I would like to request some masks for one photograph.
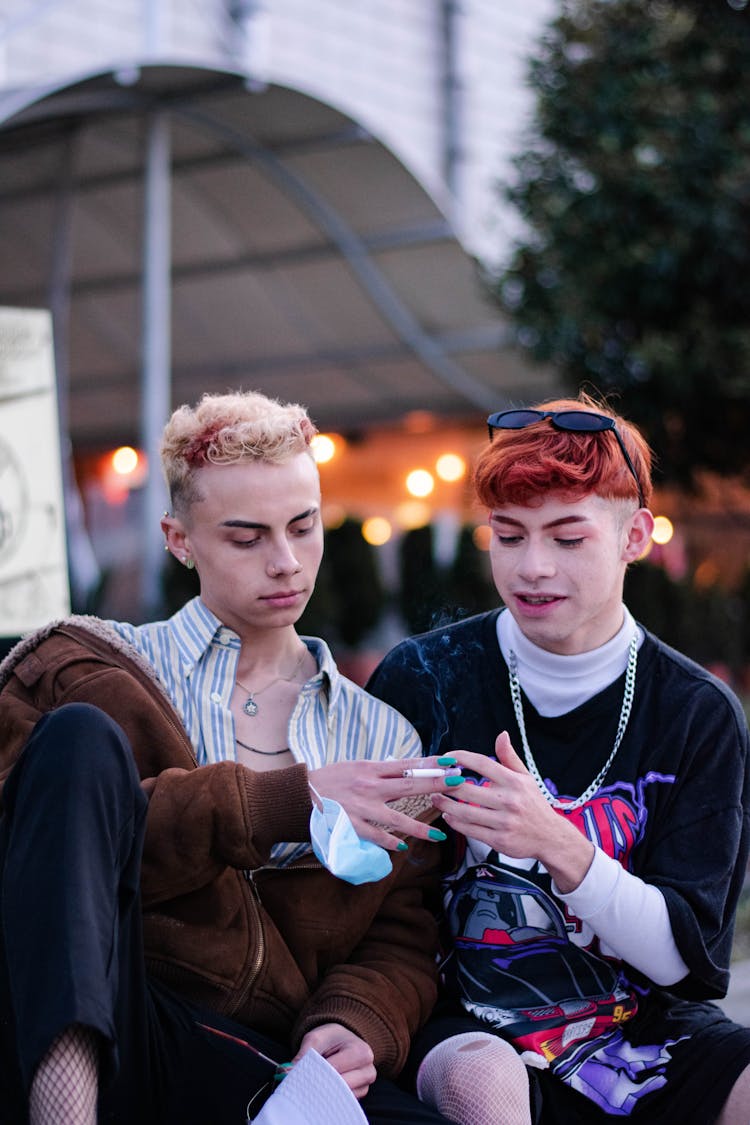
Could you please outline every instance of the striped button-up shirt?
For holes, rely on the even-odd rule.
[[[199,765],[237,759],[234,722],[230,707],[240,652],[240,637],[225,625],[196,597],[168,620],[138,626],[112,621],[108,623],[153,666],[167,690],[193,744]],[[421,743],[415,729],[397,711],[369,694],[339,673],[327,645],[319,638],[301,638],[316,658],[318,672],[303,685],[289,723],[288,745],[295,760],[313,770],[334,761],[364,759],[380,760],[421,755]],[[301,851],[276,847],[273,854],[277,862],[287,862]]]

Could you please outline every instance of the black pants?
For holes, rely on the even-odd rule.
[[[142,942],[139,879],[146,806],[130,747],[120,727],[94,707],[70,703],[41,719],[5,785],[0,829],[0,1102],[3,1125],[26,1123],[28,1093],[36,1067],[54,1038],[73,1023],[93,1028],[102,1039],[98,1120],[109,1125],[206,1125],[244,1125],[249,1101],[255,1114],[273,1088],[274,1066],[258,1056],[256,1048],[277,1061],[289,1061],[291,1046],[272,1042],[237,1023],[200,1011],[146,976]],[[361,1104],[370,1122],[392,1125],[445,1122],[444,1118],[389,1082],[378,1080]]]

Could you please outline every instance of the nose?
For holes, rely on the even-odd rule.
[[[301,571],[301,566],[294,553],[290,543],[284,539],[281,543],[275,544],[269,556],[267,564],[267,571],[270,577],[293,574]]]
[[[552,577],[555,573],[555,567],[552,554],[543,543],[535,543],[530,541],[524,546],[519,563],[518,573],[521,578],[530,582],[534,582],[540,579]]]

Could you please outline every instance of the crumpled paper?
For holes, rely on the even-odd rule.
[[[319,1053],[311,1049],[293,1066],[253,1120],[253,1125],[367,1125],[367,1120],[357,1100],[342,1077]]]

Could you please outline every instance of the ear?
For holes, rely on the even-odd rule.
[[[182,521],[177,517],[165,513],[161,520],[161,528],[165,536],[166,546],[179,562],[184,563],[186,556],[190,556],[190,547],[188,539],[188,533]]]
[[[630,563],[636,561],[646,551],[651,540],[654,524],[654,517],[648,508],[640,508],[624,525],[625,539],[622,556],[623,561]]]

